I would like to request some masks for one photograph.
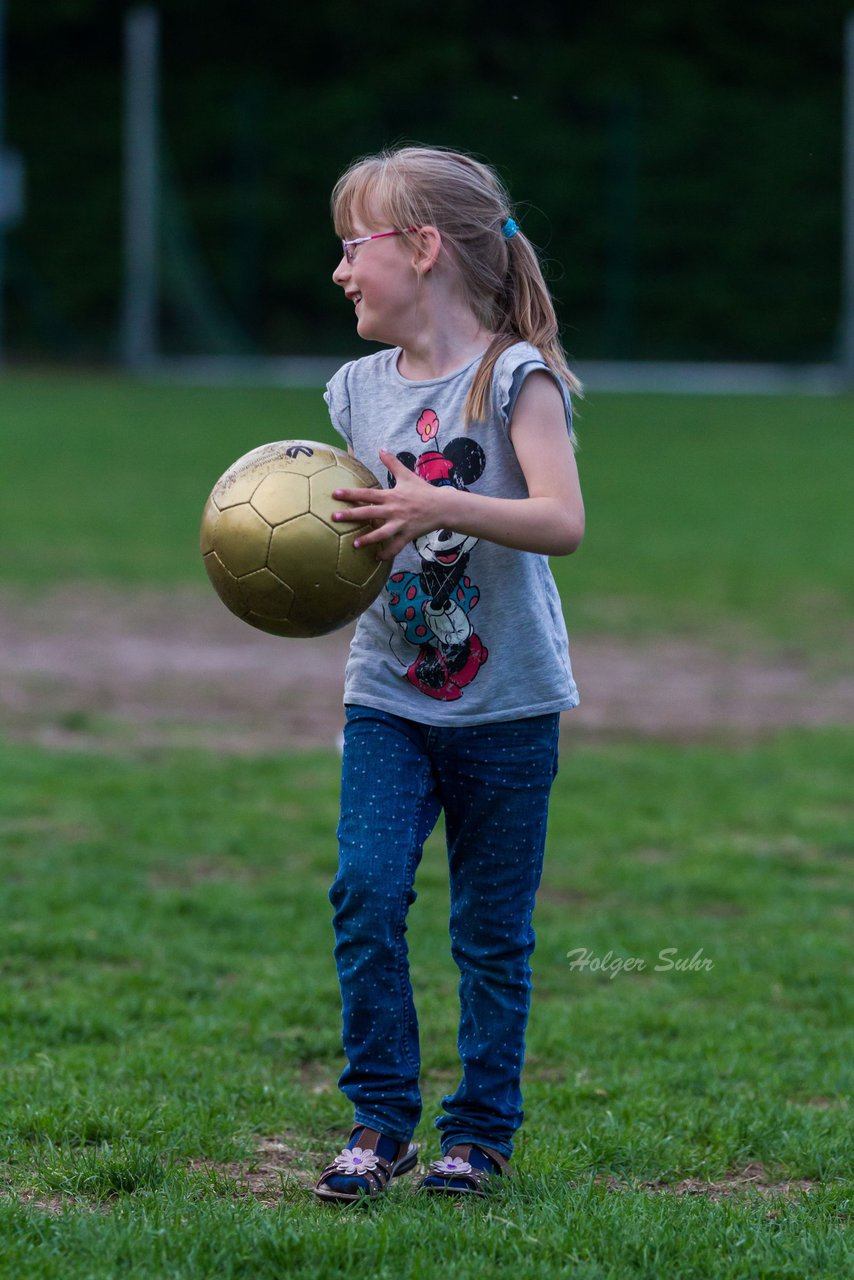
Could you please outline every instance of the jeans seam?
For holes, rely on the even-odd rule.
[[[413,864],[417,853],[422,824],[423,811],[429,784],[429,775],[425,772],[422,778],[421,786],[415,805],[412,843],[407,851],[404,884],[398,906],[398,935],[397,940],[398,950],[397,963],[401,1005],[404,1010],[405,1024],[403,1030],[403,1049],[408,1065],[413,1072],[420,1071],[420,1062],[416,1063],[410,1053],[410,1039],[413,1029],[410,1021],[411,1007],[414,1003],[414,993],[410,991],[408,997],[406,989],[407,978],[403,947],[405,941],[404,930],[408,908],[406,899],[409,888],[414,888],[415,868]],[[411,978],[408,983],[411,989]]]

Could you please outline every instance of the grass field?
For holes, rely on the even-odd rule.
[[[637,630],[754,637],[767,644],[836,643],[854,608],[851,562],[850,478],[854,470],[854,397],[730,397],[593,395],[579,406],[580,464],[588,515],[588,538],[577,555],[553,563],[575,627],[632,634]],[[196,546],[201,508],[213,483],[238,455],[269,439],[306,438],[340,441],[330,426],[320,392],[166,387],[88,378],[7,376],[0,388],[5,476],[16,481],[6,485],[0,511],[0,581],[31,589],[67,579],[110,579],[123,586],[205,581]]]
[[[0,874],[4,888],[0,999],[3,1057],[0,1079],[0,1277],[67,1280],[116,1277],[436,1276],[710,1277],[841,1277],[854,1269],[852,1089],[852,729],[817,728],[732,744],[620,739],[606,745],[565,736],[537,917],[534,993],[515,1177],[488,1202],[419,1202],[404,1178],[381,1203],[342,1210],[317,1203],[305,1188],[346,1136],[350,1114],[335,1084],[343,1063],[327,889],[334,873],[338,759],[333,751],[234,757],[192,750],[57,751],[0,735]],[[555,564],[575,627],[603,633],[698,634],[727,643],[812,648],[834,663],[851,628],[850,400],[590,397],[579,424],[590,533],[580,555]],[[104,379],[14,376],[0,383],[7,489],[0,507],[0,584],[5,602],[81,578],[128,588],[202,582],[195,541],[200,507],[213,480],[245,448],[281,436],[332,438],[314,394],[166,389]],[[448,953],[445,854],[438,831],[425,850],[408,937],[422,1032],[424,1113],[417,1137],[426,1160],[439,1153],[431,1121],[456,1080],[456,971]],[[572,967],[579,948],[611,968]]]

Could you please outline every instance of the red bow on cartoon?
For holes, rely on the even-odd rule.
[[[451,484],[450,474],[454,467],[452,460],[439,451],[430,451],[419,456],[415,463],[415,474],[433,484]]]

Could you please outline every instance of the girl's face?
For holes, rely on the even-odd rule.
[[[413,247],[403,235],[368,240],[351,249],[352,263],[343,255],[332,277],[354,306],[359,336],[367,340],[402,346],[412,325],[419,278],[415,268]],[[348,240],[392,230],[391,225],[380,218],[368,220],[368,214],[354,219]]]

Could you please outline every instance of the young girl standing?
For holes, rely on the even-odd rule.
[[[328,384],[326,399],[333,422],[354,455],[381,474],[387,488],[337,490],[335,497],[358,505],[336,513],[335,519],[374,524],[358,541],[394,563],[385,591],[358,622],[347,666],[338,872],[331,889],[347,1065],[338,1084],[355,1109],[348,1146],[323,1171],[314,1190],[321,1199],[344,1201],[381,1194],[391,1177],[414,1168],[418,1152],[410,1140],[421,1116],[419,1035],[408,969],[406,919],[424,843],[444,809],[449,863],[451,952],[459,970],[461,1081],[436,1120],[442,1152],[418,1187],[424,1191],[484,1194],[490,1182],[509,1172],[514,1134],[522,1122],[521,1076],[531,988],[532,916],[542,869],[549,793],[557,770],[559,712],[578,704],[560,602],[546,557],[572,553],[583,537],[584,513],[574,453],[570,392],[578,389],[560,346],[554,309],[534,250],[512,215],[509,197],[493,170],[463,154],[415,145],[355,162],[335,186],[331,208],[344,253],[332,277],[354,308],[358,335],[388,348],[344,366]]]

